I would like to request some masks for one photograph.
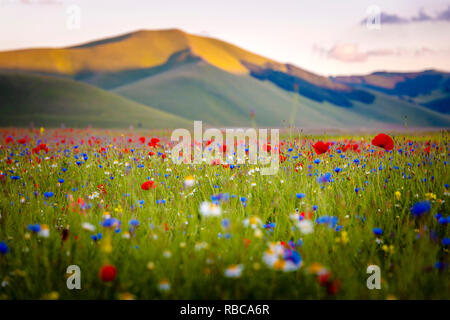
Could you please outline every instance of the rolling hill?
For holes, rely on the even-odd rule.
[[[370,92],[374,99],[374,104],[367,104],[363,102],[355,102],[351,108],[336,107],[329,102],[321,103],[289,91],[283,90],[270,81],[260,81],[248,75],[236,75],[225,72],[204,62],[195,62],[190,64],[186,64],[162,73],[157,76],[150,77],[116,88],[114,92],[141,103],[151,105],[188,119],[201,119],[213,125],[247,126],[251,124],[249,114],[253,109],[256,124],[260,126],[285,126],[292,121],[297,126],[304,128],[313,128],[324,127],[328,128],[349,127],[374,127],[386,123],[404,125],[404,115],[408,115],[408,125],[413,126],[448,126],[450,121],[449,117],[427,109],[374,91]],[[206,109],[208,113],[201,114]]]
[[[386,72],[377,72],[364,76],[344,76],[332,78],[335,82],[349,85],[361,89],[371,89],[414,103],[422,105],[432,110],[444,113],[450,114],[450,74],[434,70],[428,70],[421,72],[402,73]]]
[[[153,108],[138,103],[104,90],[71,80],[44,75],[36,75],[8,72],[0,72],[0,108],[1,112],[0,125],[5,126],[27,126],[31,124],[59,127],[62,123],[68,126],[79,127],[92,126],[112,128],[116,127],[125,128],[130,126],[147,128],[180,127],[192,126],[191,122],[181,118]]]
[[[124,126],[126,122],[145,126],[171,127],[186,120],[202,120],[212,125],[245,126],[252,124],[250,113],[255,114],[254,121],[259,126],[281,127],[290,124],[305,128],[338,128],[377,127],[384,125],[402,126],[406,115],[410,126],[425,127],[450,127],[450,117],[447,113],[446,75],[426,74],[404,75],[383,73],[366,76],[327,78],[289,64],[279,63],[220,40],[189,34],[177,29],[150,31],[142,30],[65,48],[45,48],[0,52],[0,67],[2,78],[0,89],[8,97],[2,104],[2,114],[8,112],[0,124],[24,124],[28,121],[49,121],[56,125],[59,119],[65,119],[67,125],[89,123],[99,126]],[[26,98],[37,92],[32,82],[40,83],[37,101]],[[108,109],[114,116],[108,120]],[[19,71],[21,75],[11,75]]]

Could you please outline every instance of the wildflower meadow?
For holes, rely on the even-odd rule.
[[[171,158],[172,142],[169,130],[28,129],[2,128],[0,134],[0,299],[446,299],[450,298],[449,263],[450,156],[449,134],[445,131],[426,133],[368,133],[352,135],[308,135],[302,132],[281,132],[279,145],[264,145],[265,151],[276,147],[279,152],[279,170],[274,175],[261,175],[262,165],[222,161],[174,164]],[[211,141],[203,141],[203,148],[207,148]]]

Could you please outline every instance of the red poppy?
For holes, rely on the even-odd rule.
[[[150,142],[148,143],[149,147],[157,147],[159,142],[161,141],[157,138],[152,138]]]
[[[147,181],[145,182],[141,185],[141,189],[145,190],[149,190],[151,188],[156,188],[156,186],[154,182],[155,181]]]
[[[102,192],[103,194],[107,194],[107,192],[104,186],[105,185],[99,184],[97,187],[98,191]]]
[[[116,276],[117,271],[115,267],[111,265],[104,265],[106,266],[102,266],[99,273],[99,278],[104,282],[109,282],[114,280]]]
[[[380,133],[372,140],[372,144],[375,146],[377,146],[382,148],[385,150],[389,151],[393,149],[394,145],[393,139],[389,136],[385,134],[381,133]]]
[[[331,295],[333,295],[337,294],[340,288],[341,282],[340,280],[335,280],[331,282],[328,282],[326,286],[327,288],[327,293]]]
[[[314,149],[318,155],[322,154],[328,151],[330,144],[329,142],[325,143],[321,141],[317,141],[313,146]]]
[[[326,285],[330,280],[330,278],[331,276],[329,272],[326,272],[319,274],[317,278],[318,281],[320,285]]]
[[[14,141],[14,139],[12,137],[8,136],[5,141],[6,143],[7,144],[15,142]]]
[[[37,152],[35,153],[37,153],[42,150],[43,150],[47,153],[49,152],[49,148],[45,145],[47,144],[40,144],[35,148]]]
[[[142,136],[142,137],[139,138],[140,141],[143,145],[145,142],[146,138]]]

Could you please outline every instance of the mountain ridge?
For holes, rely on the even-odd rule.
[[[301,126],[313,125],[349,126],[364,122],[378,125],[384,121],[389,124],[402,125],[406,115],[415,126],[449,126],[448,105],[450,94],[446,91],[448,74],[432,70],[409,74],[378,72],[364,76],[325,77],[288,63],[281,63],[243,49],[238,46],[218,39],[190,34],[178,29],[140,30],[62,48],[42,48],[0,52],[0,71],[55,76],[74,80],[70,87],[77,87],[75,83],[80,82],[113,92],[136,102],[188,120],[206,120],[219,126],[221,120],[228,125],[235,123],[250,124],[248,114],[257,112],[257,124],[280,126],[282,121]],[[301,101],[300,109],[306,119],[295,117],[295,101]],[[94,96],[99,97],[94,91],[88,90]]]

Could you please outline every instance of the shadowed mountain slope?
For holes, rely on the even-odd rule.
[[[68,79],[46,76],[1,72],[0,77],[0,110],[1,114],[0,125],[5,126],[28,126],[31,122],[35,125],[59,126],[63,123],[68,126],[83,127],[89,125],[101,127],[127,127],[131,126],[147,128],[180,127],[192,126],[191,122],[174,115],[140,104],[110,92]]]
[[[374,104],[367,104],[357,101],[352,108],[339,108],[327,101],[321,103],[283,89],[268,81],[260,81],[248,75],[238,75],[227,73],[204,62],[195,62],[178,67],[115,89],[114,92],[143,104],[151,105],[182,117],[194,120],[202,120],[215,125],[246,126],[251,125],[250,113],[254,111],[254,120],[258,126],[285,126],[292,123],[297,126],[306,128],[319,127],[374,127],[384,122],[399,125],[404,125],[404,116],[408,115],[408,123],[412,126],[450,126],[450,118],[427,109],[374,91],[370,93],[374,98]]]

